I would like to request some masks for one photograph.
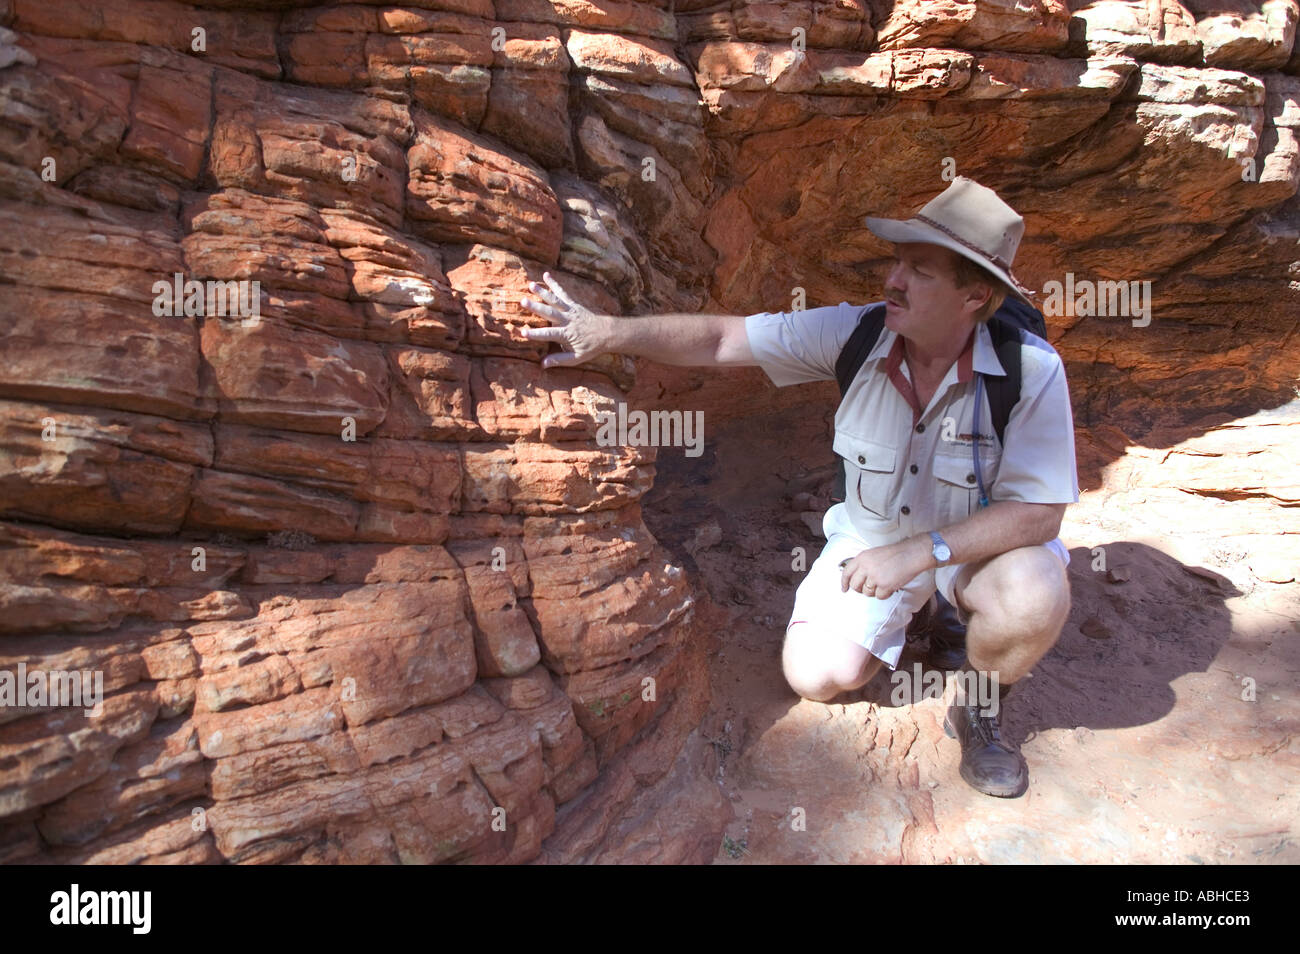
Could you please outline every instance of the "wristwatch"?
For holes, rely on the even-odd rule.
[[[950,548],[937,531],[931,531],[929,534],[933,544],[932,553],[939,566],[943,566],[953,557]]]

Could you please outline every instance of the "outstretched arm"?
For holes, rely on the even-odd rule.
[[[535,341],[555,341],[564,351],[545,356],[543,368],[577,365],[605,353],[617,353],[644,357],[663,364],[686,366],[757,366],[750,348],[744,316],[673,314],[627,318],[596,314],[573,300],[547,272],[543,276],[546,286],[530,282],[529,289],[539,297],[523,299],[521,303],[527,309],[551,322],[550,327],[520,329],[523,337]]]

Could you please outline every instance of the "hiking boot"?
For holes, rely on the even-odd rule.
[[[937,604],[927,621],[929,633],[929,650],[927,661],[931,667],[945,671],[962,669],[966,662],[966,627],[959,621],[957,610],[941,594],[935,593]]]
[[[962,749],[960,776],[971,786],[985,794],[998,797],[1018,797],[1026,791],[1028,786],[1028,768],[1018,749],[1001,738],[999,718],[1003,710],[1000,703],[997,716],[982,715],[978,704],[954,705],[948,708],[944,723],[944,731],[949,737],[958,739]]]

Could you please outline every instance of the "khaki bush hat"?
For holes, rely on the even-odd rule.
[[[945,191],[926,204],[909,220],[897,220],[868,217],[864,222],[874,234],[895,244],[910,242],[935,244],[945,247],[975,263],[999,279],[1020,299],[1032,305],[1028,297],[1033,293],[1018,282],[1010,270],[1024,230],[1024,220],[992,190],[968,178],[958,176]]]

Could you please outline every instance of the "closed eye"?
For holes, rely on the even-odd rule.
[[[913,263],[909,261],[905,261],[898,257],[894,257],[893,262],[894,266],[902,265],[912,272],[923,277],[929,278],[934,277],[932,273],[920,269]]]

